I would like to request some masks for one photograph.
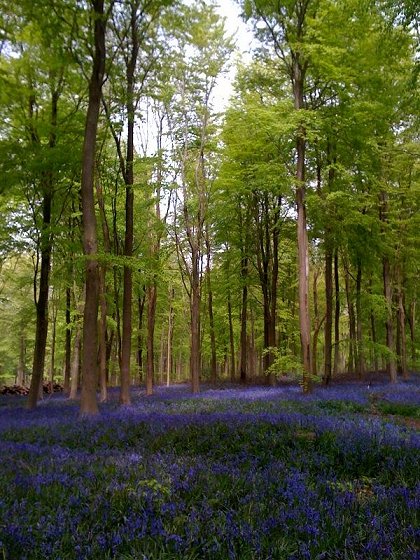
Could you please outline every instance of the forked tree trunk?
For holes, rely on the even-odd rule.
[[[86,262],[85,268],[86,286],[83,332],[82,386],[80,412],[81,416],[93,415],[99,413],[96,394],[98,381],[97,362],[97,330],[99,281],[97,255],[96,217],[93,191],[97,129],[105,67],[105,30],[106,24],[104,10],[104,0],[91,0],[92,14],[94,21],[94,43],[93,66],[89,84],[89,96],[82,156],[81,194],[83,225],[83,245]]]

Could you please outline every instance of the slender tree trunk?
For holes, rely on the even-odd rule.
[[[339,267],[338,250],[336,250],[334,254],[334,274],[335,296],[334,324],[334,357],[333,376],[335,377],[339,371],[340,355],[340,294],[339,271]]]
[[[52,242],[50,230],[51,219],[52,197],[48,189],[43,198],[42,208],[43,222],[41,234],[41,267],[38,298],[36,302],[36,328],[32,375],[27,405],[30,410],[36,407],[42,386],[45,361],[46,347],[48,328],[48,310],[49,288],[49,280],[51,261],[51,254]]]
[[[395,352],[394,341],[393,314],[392,309],[393,300],[392,295],[391,276],[390,265],[388,257],[383,257],[383,280],[384,294],[387,306],[387,316],[385,324],[386,330],[386,344],[390,354],[387,358],[386,363],[386,369],[391,383],[395,383],[397,380],[397,376],[396,365],[394,357],[394,350]]]
[[[247,368],[248,364],[247,349],[247,317],[248,295],[248,288],[247,284],[248,280],[248,257],[245,255],[242,256],[241,270],[242,288],[241,324],[240,339],[240,379],[241,383],[246,383],[247,379]]]
[[[55,359],[56,341],[56,337],[57,309],[54,305],[52,316],[52,326],[51,345],[50,368],[50,392],[53,393],[55,370]]]
[[[414,370],[416,367],[416,358],[415,335],[415,331],[416,309],[416,300],[413,300],[410,305],[409,322],[410,329],[411,351],[411,362],[412,362],[411,366]]]
[[[170,296],[170,302],[168,318],[168,328],[167,347],[166,382],[167,386],[171,385],[170,384],[170,377],[172,369],[173,359],[172,354],[173,332],[174,315],[174,311],[172,303],[175,294],[172,288]]]
[[[137,362],[139,378],[140,384],[143,380],[143,326],[144,310],[146,299],[146,290],[144,289],[142,294],[138,296],[138,316],[137,339]]]
[[[16,382],[18,386],[25,386],[25,364],[26,346],[25,335],[22,328],[19,338],[19,358],[17,371]]]
[[[325,256],[325,285],[326,307],[324,338],[324,369],[323,382],[327,387],[331,381],[332,373],[332,333],[333,311],[333,256],[331,250],[327,248]]]
[[[400,361],[401,373],[404,380],[406,380],[409,378],[407,362],[407,350],[406,339],[405,318],[404,297],[404,293],[402,288],[400,285],[398,292],[398,318],[400,334]]]
[[[349,346],[348,365],[348,369],[349,373],[354,373],[355,369],[355,363],[357,362],[356,335],[356,321],[354,307],[351,290],[350,279],[350,274],[348,268],[348,264],[345,267],[345,284],[346,296],[349,320]]]
[[[81,194],[82,202],[83,232],[83,247],[86,258],[85,275],[86,294],[84,314],[83,337],[82,385],[80,412],[82,416],[98,414],[98,407],[96,395],[98,375],[97,368],[97,329],[99,278],[98,272],[97,251],[96,220],[94,198],[94,173],[97,130],[105,66],[105,30],[106,24],[104,10],[104,0],[91,0],[92,14],[94,21],[94,43],[93,66],[89,86],[89,95],[82,158]]]
[[[306,147],[304,126],[302,125],[298,128],[296,144],[296,184],[297,228],[298,260],[298,278],[299,320],[303,367],[303,389],[306,393],[311,391],[311,380],[312,364],[310,335],[311,329],[310,324],[309,301],[309,262],[308,239],[306,219],[306,212],[305,163],[305,151]],[[295,53],[293,64],[293,88],[295,109],[300,112],[304,107],[304,71],[300,62],[299,53]]]
[[[231,382],[235,382],[235,355],[234,334],[233,330],[232,309],[230,291],[228,291],[227,298],[228,317],[229,329],[230,354],[230,378]]]
[[[147,287],[147,353],[146,376],[146,394],[149,396],[153,394],[153,387],[155,374],[154,369],[154,335],[156,311],[157,293],[156,286],[153,284]]]
[[[372,354],[372,358],[373,370],[376,375],[379,371],[378,360],[378,355],[376,347],[377,343],[376,325],[376,321],[374,312],[372,307],[370,314],[370,322],[371,338],[373,349]],[[370,278],[369,287],[369,293],[371,293],[372,280]]]
[[[217,379],[217,361],[216,348],[215,327],[214,322],[213,299],[213,295],[211,281],[211,267],[210,265],[211,255],[210,238],[207,224],[206,223],[205,232],[205,239],[207,256],[206,269],[206,274],[208,297],[209,328],[210,330],[211,356],[211,379],[212,383],[216,383]]]
[[[105,279],[105,267],[101,265],[99,272],[99,298],[100,312],[99,335],[99,374],[100,402],[107,402],[107,344],[106,340],[107,318],[106,288]]]
[[[357,353],[356,372],[360,380],[365,378],[365,370],[364,347],[363,343],[362,320],[361,292],[362,276],[362,270],[360,261],[359,260],[357,269],[356,286],[356,325]]]
[[[82,338],[82,330],[80,325],[77,325],[73,343],[73,354],[71,364],[71,385],[70,390],[69,399],[74,400],[77,398],[78,387],[79,383],[79,378],[80,358]]]
[[[194,250],[192,254],[191,303],[191,353],[190,358],[191,380],[191,389],[194,394],[198,393],[200,389],[201,357],[200,346],[200,288],[199,265],[199,255],[197,250]]]
[[[68,395],[70,390],[71,363],[71,301],[71,290],[70,286],[67,286],[66,291],[66,305],[65,318],[66,322],[65,345],[65,360],[64,383],[64,394]]]

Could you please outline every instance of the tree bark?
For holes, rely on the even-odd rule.
[[[71,290],[70,286],[67,286],[66,291],[66,305],[65,318],[66,322],[65,345],[65,360],[64,383],[64,394],[68,395],[70,388],[71,362],[71,300]]]
[[[154,378],[155,374],[154,367],[154,335],[156,311],[157,293],[155,283],[147,287],[147,352],[146,375],[146,395],[151,396],[153,393]]]
[[[303,366],[303,389],[305,393],[311,392],[311,382],[312,362],[310,336],[311,329],[310,325],[309,302],[309,261],[308,240],[306,215],[305,159],[306,144],[304,128],[302,124],[297,131],[296,148],[296,190],[297,224],[298,266],[298,283],[299,317],[300,334]],[[294,106],[297,111],[304,109],[304,85],[305,73],[301,63],[299,53],[294,53],[293,60],[293,84]]]
[[[81,196],[82,202],[83,232],[83,246],[86,259],[85,272],[86,293],[84,314],[83,337],[82,384],[80,411],[81,416],[93,415],[99,413],[96,394],[98,378],[97,365],[97,330],[99,279],[98,271],[96,221],[93,187],[97,130],[103,82],[105,70],[105,32],[106,24],[104,10],[104,0],[91,0],[92,16],[94,20],[94,43],[93,66],[89,84],[89,96],[82,156]]]
[[[27,406],[30,410],[36,407],[42,385],[45,361],[47,335],[48,333],[48,311],[49,289],[49,280],[51,261],[51,254],[52,242],[50,230],[51,220],[52,198],[51,192],[48,188],[44,195],[42,206],[41,256],[41,266],[38,298],[36,302],[36,327],[32,374]]]
[[[208,297],[209,328],[210,332],[211,354],[211,379],[212,383],[216,383],[217,379],[217,366],[216,345],[215,330],[213,304],[213,296],[211,280],[211,267],[210,265],[211,255],[210,238],[208,228],[208,224],[206,224],[205,231],[205,239],[207,256],[206,269],[206,273]]]
[[[327,386],[330,384],[332,375],[332,333],[333,311],[333,255],[331,249],[327,246],[325,256],[325,286],[326,308],[324,338],[324,368],[323,383]]]
[[[231,382],[235,382],[235,348],[233,326],[232,313],[232,309],[230,291],[228,291],[227,298],[227,303],[229,330],[230,355],[230,378]]]
[[[333,375],[334,377],[338,374],[340,359],[340,294],[339,267],[338,250],[336,250],[334,254],[334,280],[335,298],[334,321],[334,356]]]
[[[248,258],[246,254],[242,256],[241,267],[242,291],[241,320],[240,343],[240,381],[245,384],[247,380],[247,369],[248,365],[247,348],[247,317],[248,295],[247,277],[248,275]]]
[[[391,275],[389,258],[385,256],[383,259],[383,286],[385,299],[387,306],[387,316],[385,324],[386,332],[386,343],[389,353],[386,360],[386,369],[391,383],[396,383],[397,379],[397,373],[394,355],[395,348],[394,345],[394,335],[393,320],[392,303],[393,305],[392,296]]]
[[[365,365],[362,324],[363,326],[362,317],[361,295],[362,273],[362,268],[359,260],[357,268],[356,287],[356,327],[357,353],[356,372],[358,376],[361,381],[365,376]]]

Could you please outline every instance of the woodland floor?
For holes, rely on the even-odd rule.
[[[45,397],[33,413],[24,409],[25,397],[0,395],[0,558],[7,560],[57,559],[66,560],[165,560],[230,560],[418,559],[418,514],[420,502],[420,432],[420,376],[414,373],[409,380],[392,386],[381,378],[370,378],[371,385],[344,379],[327,389],[318,386],[310,396],[303,396],[298,385],[286,382],[273,389],[263,386],[204,386],[201,395],[192,396],[187,385],[157,388],[154,396],[146,398],[143,388],[133,388],[133,406],[119,408],[117,391],[110,391],[110,402],[101,406],[101,414],[93,419],[78,420],[78,405],[57,394]]]

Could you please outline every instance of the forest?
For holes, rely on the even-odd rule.
[[[4,560],[419,560],[420,320],[417,303],[420,293],[420,36],[418,0],[218,0],[0,0],[0,557]],[[232,14],[236,9],[238,31],[232,30]]]
[[[157,385],[189,380],[193,394],[199,392],[201,382],[259,381],[273,386],[284,378],[298,380],[306,393],[320,381],[326,385],[344,373],[363,380],[369,372],[383,372],[392,384],[418,368],[420,345],[418,330],[420,190],[419,173],[419,31],[415,1],[334,0],[240,1],[237,8],[254,35],[252,59],[235,53],[235,36],[227,33],[221,9],[209,1],[148,0],[24,1],[16,3],[1,2],[0,102],[1,120],[0,143],[0,374],[2,384],[30,385],[28,406],[35,408],[44,382],[59,383],[73,399],[81,386],[81,414],[96,413],[110,386],[119,386],[121,404],[130,404],[130,386],[141,383],[149,396]],[[221,109],[217,102],[217,83],[235,65],[236,77],[228,105]]]

